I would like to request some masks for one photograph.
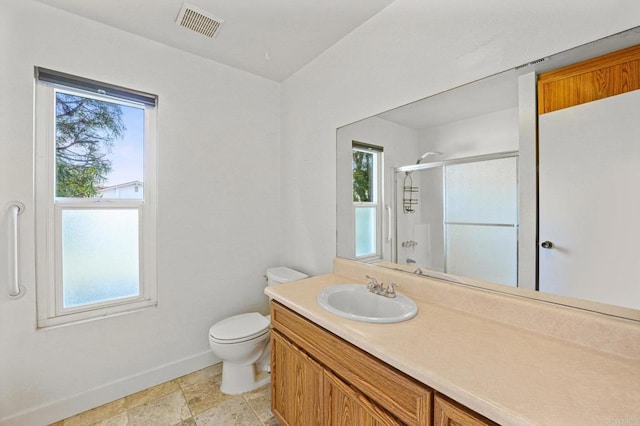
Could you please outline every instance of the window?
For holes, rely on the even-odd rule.
[[[381,216],[380,189],[382,148],[353,141],[352,165],[353,173],[353,197],[355,221],[355,256],[360,259],[373,258],[380,258],[381,254],[380,242]]]
[[[156,100],[153,96],[44,69],[36,68],[36,209],[38,326],[42,327],[95,318],[156,305],[155,164],[155,130]]]

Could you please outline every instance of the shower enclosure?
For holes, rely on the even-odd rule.
[[[394,262],[418,269],[425,268],[491,282],[517,286],[518,224],[518,211],[517,152],[498,153],[438,161],[426,162],[422,156],[416,164],[394,168],[392,193],[394,216],[392,257]]]

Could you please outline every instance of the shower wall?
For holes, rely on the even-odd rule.
[[[413,208],[415,213],[405,213],[402,208],[403,189],[406,173],[398,173],[396,178],[397,196],[396,204],[397,232],[397,262],[410,264],[422,268],[426,268],[444,271],[443,196],[443,180],[442,167],[411,172],[412,183],[418,190],[414,195],[418,201]],[[438,157],[434,157],[436,162]]]

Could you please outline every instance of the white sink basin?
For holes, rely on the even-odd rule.
[[[370,292],[365,284],[344,284],[327,287],[318,294],[317,300],[321,307],[330,312],[339,316],[357,321],[373,323],[392,323],[405,321],[414,317],[418,311],[416,304],[410,299],[398,293],[395,298],[389,298]]]

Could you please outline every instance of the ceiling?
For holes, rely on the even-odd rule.
[[[342,38],[394,1],[391,0],[189,0],[188,3],[224,21],[215,38],[211,39],[176,24],[176,19],[183,4],[183,0],[106,0],[98,1],[76,0],[35,0],[40,2],[125,31],[276,81],[282,81],[304,66]]]

